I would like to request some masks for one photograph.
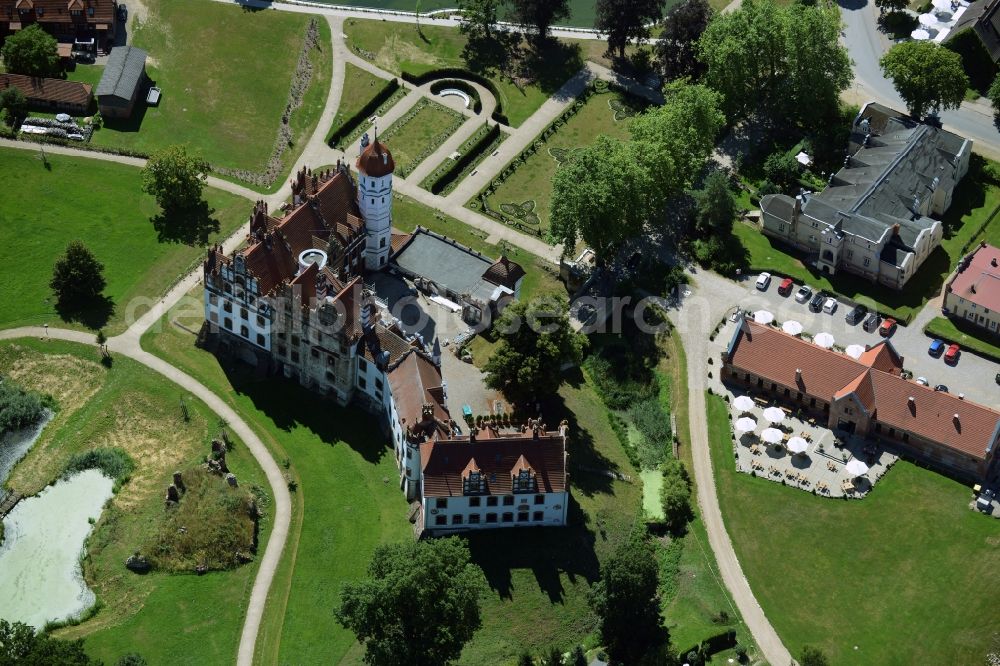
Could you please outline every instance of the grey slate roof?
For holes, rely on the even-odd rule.
[[[485,281],[482,276],[494,263],[490,258],[480,255],[458,244],[422,230],[417,230],[409,241],[393,258],[394,263],[402,269],[430,280],[458,294],[468,294],[487,303],[496,286]]]
[[[101,79],[97,87],[96,93],[97,97],[108,96],[118,97],[130,101],[142,77],[147,54],[144,50],[131,46],[113,47]]]

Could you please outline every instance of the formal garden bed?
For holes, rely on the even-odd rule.
[[[472,173],[484,159],[497,150],[507,136],[497,125],[490,126],[486,123],[458,148],[457,152],[459,156],[457,159],[447,158],[430,174],[420,183],[421,187],[435,194],[446,196],[468,175]]]
[[[455,131],[467,120],[465,115],[425,98],[421,98],[407,113],[381,134],[379,139],[390,146],[396,166],[395,175],[406,178],[420,163],[434,152]]]
[[[628,119],[646,107],[647,103],[599,79],[591,86],[551,124],[520,154],[501,170],[489,185],[467,204],[470,209],[477,210],[534,235],[545,236],[548,230],[553,176],[559,163],[569,158],[574,150],[590,144],[597,135],[602,134],[620,138],[628,138]]]
[[[345,82],[340,104],[327,136],[327,142],[332,146],[341,150],[354,143],[370,125],[368,121],[371,117],[384,115],[387,111],[407,94],[407,90],[401,86],[397,79],[387,80],[377,77],[366,70],[346,62],[345,67]]]

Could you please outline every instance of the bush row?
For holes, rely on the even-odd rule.
[[[368,118],[387,100],[400,88],[399,79],[391,79],[359,111],[343,121],[338,128],[332,128],[326,142],[332,147],[352,132],[363,122]]]
[[[415,85],[422,85],[430,81],[443,78],[456,77],[471,80],[481,85],[492,93],[496,101],[496,107],[491,116],[493,121],[509,126],[509,120],[503,112],[501,93],[496,85],[491,79],[466,69],[458,68],[439,68],[417,75],[406,72],[402,72],[402,78]]]
[[[472,110],[478,114],[482,112],[482,103],[481,98],[476,88],[466,81],[459,79],[442,79],[434,82],[429,89],[433,94],[437,95],[443,90],[449,88],[457,89],[467,94],[472,98],[473,106]]]
[[[122,483],[128,480],[135,468],[135,464],[132,458],[123,449],[116,447],[112,448],[98,448],[73,455],[67,463],[63,473],[67,475],[89,469],[96,469],[117,482]]]
[[[429,189],[434,194],[439,194],[447,187],[458,178],[461,173],[471,164],[475,161],[499,139],[501,135],[499,125],[493,125],[469,147],[463,151],[458,160],[452,160],[450,166],[441,173],[430,185]]]

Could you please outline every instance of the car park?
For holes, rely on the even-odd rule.
[[[802,285],[796,292],[795,298],[796,302],[801,303],[806,303],[811,297],[813,292],[808,286]]]
[[[881,321],[880,317],[877,313],[873,312],[867,315],[864,320],[862,325],[864,330],[869,333],[875,331],[878,327]]]
[[[934,339],[931,343],[929,347],[928,352],[931,356],[938,357],[943,353],[945,346],[943,342],[939,339]]]
[[[878,332],[883,337],[890,337],[895,331],[898,323],[892,318],[885,318],[879,327]]]
[[[794,285],[792,278],[785,278],[780,284],[778,289],[778,293],[782,296],[788,296],[791,292]]]
[[[915,379],[915,382],[923,386],[929,386],[929,381],[924,377],[920,376]]]
[[[756,288],[762,291],[766,291],[770,283],[771,279],[771,275],[766,272],[762,272],[759,276],[756,281]]]
[[[836,311],[838,304],[835,298],[827,298],[823,304],[823,311],[828,314],[832,314]]]
[[[816,292],[812,298],[809,303],[809,307],[810,311],[815,312],[820,312],[825,301],[827,297],[823,292]]]
[[[867,308],[862,305],[857,305],[850,310],[846,316],[846,322],[850,325],[855,325],[863,320],[868,312]]]
[[[950,391],[949,390],[947,386],[942,384],[939,384],[934,387],[934,391],[947,393]]]
[[[950,345],[945,353],[944,358],[945,362],[951,364],[956,364],[958,360],[960,353],[960,348],[958,344],[954,343]]]

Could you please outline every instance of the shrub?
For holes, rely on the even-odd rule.
[[[691,492],[690,479],[686,469],[678,459],[670,459],[663,464],[662,469],[664,480],[660,497],[665,517],[665,522],[670,529],[677,530],[685,525],[692,515],[690,499]]]
[[[637,447],[637,452],[641,469],[654,469],[662,463],[666,456],[667,444],[671,438],[671,429],[669,416],[664,409],[657,396],[635,404],[629,410],[629,419],[641,435],[642,440]]]
[[[36,393],[30,392],[8,380],[3,380],[0,384],[0,434],[34,425],[41,420],[46,405],[41,396]]]
[[[135,464],[131,457],[122,448],[97,448],[73,455],[67,463],[63,475],[68,475],[88,469],[97,469],[107,476],[120,483],[126,481],[131,475],[135,468]]]

